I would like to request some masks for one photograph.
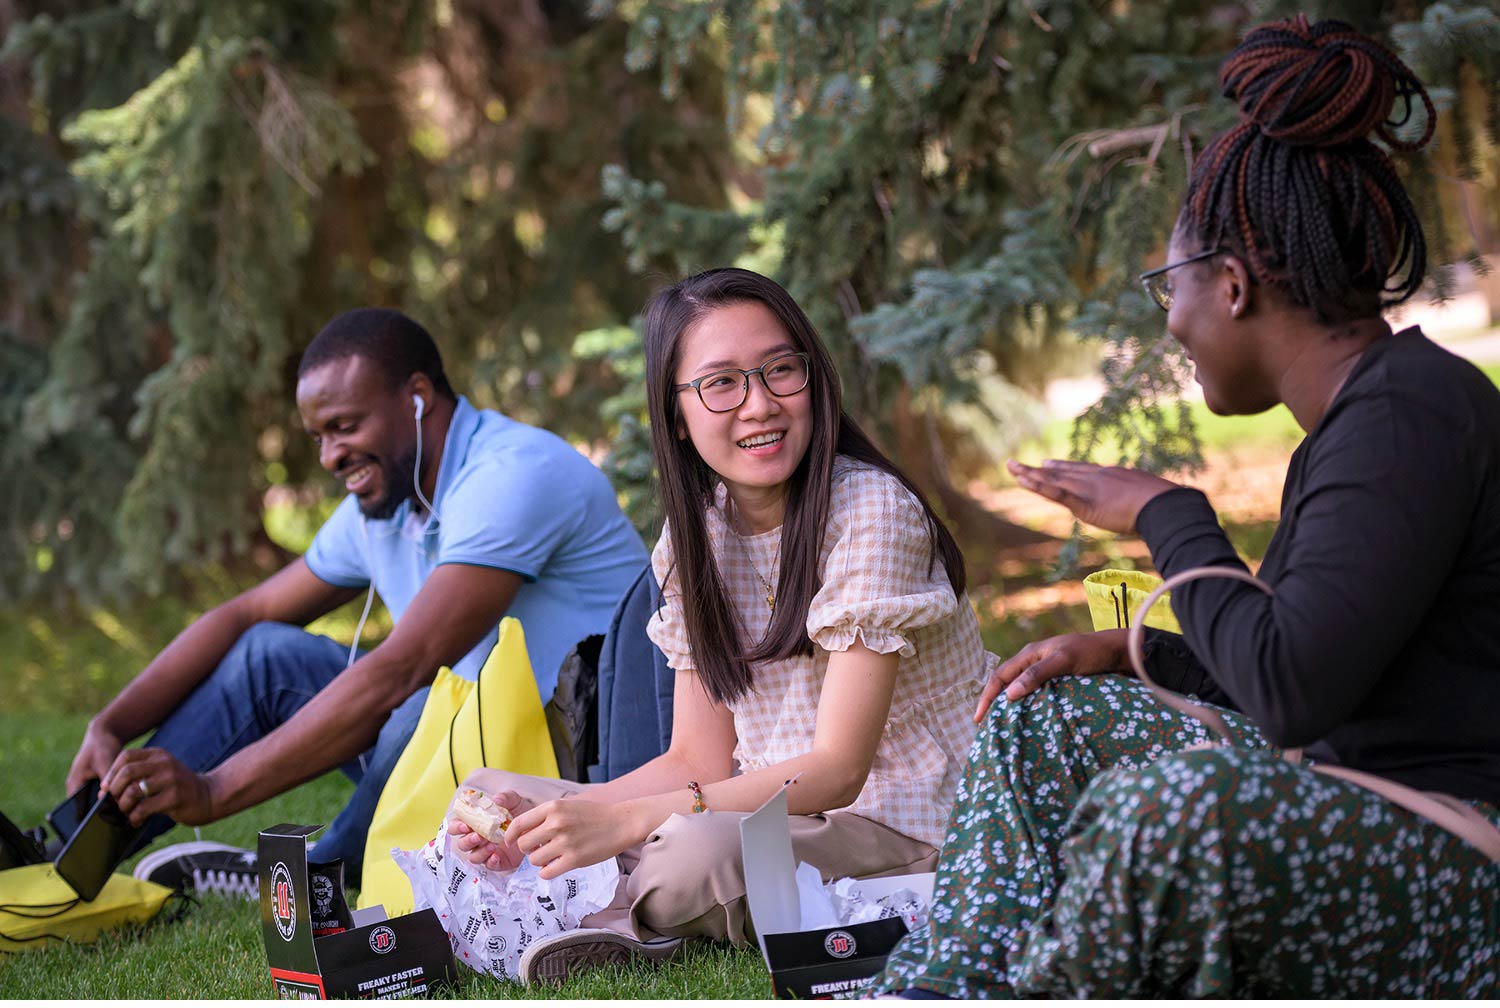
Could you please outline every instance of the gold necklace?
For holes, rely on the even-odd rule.
[[[770,611],[774,614],[776,601],[773,585],[761,572],[745,539],[734,526],[734,522],[732,516],[725,522],[738,541],[757,578],[761,583],[764,589],[766,602]],[[773,563],[773,571],[778,570],[781,545],[781,540],[779,537]]]
[[[747,547],[746,552],[750,560],[752,568],[760,581],[765,591],[765,598],[769,609],[773,614],[776,602],[773,587],[761,573]],[[778,541],[777,557],[779,561],[779,545]],[[742,538],[740,544],[745,545]]]

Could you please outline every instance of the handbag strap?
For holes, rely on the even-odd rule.
[[[1228,725],[1217,711],[1205,705],[1194,702],[1155,683],[1146,672],[1144,658],[1145,617],[1160,598],[1178,585],[1204,577],[1224,576],[1253,585],[1268,595],[1274,594],[1269,586],[1243,569],[1221,566],[1200,566],[1181,572],[1165,581],[1150,592],[1129,623],[1127,642],[1130,662],[1137,676],[1163,704],[1204,724],[1232,748],[1236,742]]]
[[[1332,764],[1314,764],[1312,769],[1323,774],[1345,780],[1362,787],[1415,814],[1428,820],[1475,847],[1496,864],[1500,864],[1500,830],[1472,807],[1449,795],[1437,792],[1424,792],[1370,773]]]
[[[1311,764],[1312,770],[1355,784],[1436,825],[1476,848],[1496,864],[1500,864],[1500,829],[1471,807],[1453,796],[1437,792],[1423,792],[1377,775],[1333,764]],[[1144,618],[1162,596],[1177,586],[1205,577],[1225,577],[1251,584],[1268,595],[1274,594],[1269,585],[1240,568],[1224,566],[1200,566],[1183,571],[1165,580],[1152,591],[1137,610],[1128,630],[1128,655],[1135,674],[1163,704],[1201,722],[1232,747],[1234,741],[1228,725],[1217,711],[1165,689],[1154,682],[1147,673],[1144,661]],[[1283,751],[1283,758],[1294,764],[1302,762],[1299,749]]]

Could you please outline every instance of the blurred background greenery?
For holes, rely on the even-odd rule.
[[[1441,112],[1437,142],[1402,164],[1434,243],[1435,295],[1452,293],[1455,263],[1480,276],[1500,240],[1500,4],[1348,1],[1308,3],[1099,0],[619,0],[0,0],[0,571],[0,640],[15,709],[92,710],[197,612],[273,570],[306,545],[337,490],[320,472],[291,400],[299,349],[337,311],[363,303],[402,307],[435,333],[459,388],[477,403],[556,430],[603,464],[648,542],[657,534],[634,319],[650,290],[691,270],[735,262],[776,275],[809,311],[839,358],[850,408],[924,486],[960,536],[981,599],[1045,572],[1007,576],[1000,557],[1063,537],[987,502],[1008,453],[1036,448],[1170,469],[1202,461],[1202,409],[1179,401],[1181,363],[1133,275],[1159,258],[1193,151],[1234,116],[1216,91],[1216,65],[1249,25],[1296,11],[1345,18],[1389,41],[1431,86]],[[1059,378],[1093,374],[1102,397],[1085,410],[1049,411],[1044,393]],[[345,612],[319,626],[347,637],[355,620]]]

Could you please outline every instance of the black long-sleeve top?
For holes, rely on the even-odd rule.
[[[1224,578],[1197,580],[1174,590],[1172,602],[1190,653],[1153,631],[1151,668],[1164,686],[1232,705],[1249,716],[1278,746],[1303,747],[1315,758],[1370,771],[1415,787],[1500,804],[1500,392],[1478,368],[1438,347],[1414,328],[1380,339],[1366,351],[1325,415],[1292,456],[1282,500],[1280,522],[1258,574],[1276,594]],[[1197,565],[1222,564],[1243,567],[1203,493],[1182,487],[1156,497],[1141,512],[1137,524],[1163,577]]]

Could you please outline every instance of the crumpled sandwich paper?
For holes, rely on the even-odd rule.
[[[909,931],[914,930],[927,919],[930,909],[923,898],[910,889],[899,889],[877,899],[868,898],[861,880],[844,877],[825,884],[817,868],[804,862],[797,866],[795,877],[800,903],[800,929],[807,930],[844,926],[897,916],[902,917]]]
[[[615,858],[543,881],[528,858],[515,871],[492,871],[464,860],[452,847],[452,839],[444,825],[431,842],[414,851],[392,850],[393,859],[410,880],[417,910],[433,907],[448,935],[457,961],[478,972],[484,972],[501,979],[518,979],[520,957],[527,947],[540,937],[578,928],[582,918],[607,907],[613,899],[620,875]]]

